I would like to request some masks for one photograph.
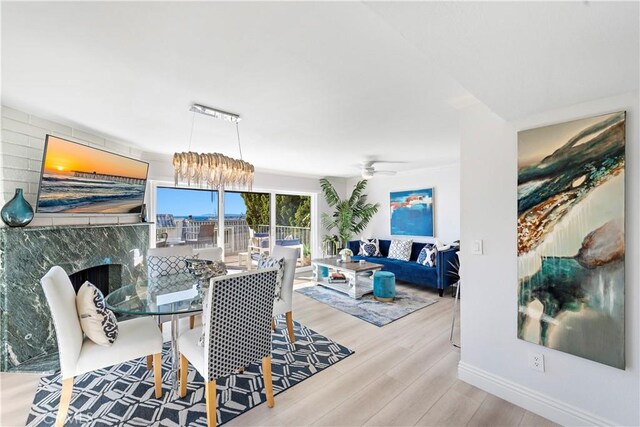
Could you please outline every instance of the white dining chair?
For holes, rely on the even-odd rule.
[[[199,259],[213,261],[221,261],[223,257],[223,251],[221,247],[212,247],[210,248],[194,249],[193,251],[195,255],[197,255]]]
[[[274,304],[273,317],[285,314],[286,323],[289,337],[291,342],[295,342],[295,338],[293,324],[292,308],[293,298],[293,286],[295,277],[295,273],[298,257],[298,247],[293,247],[281,246],[276,245],[273,249],[272,257],[277,259],[284,258],[284,270],[280,293],[280,297],[275,299]]]
[[[271,371],[271,323],[277,272],[277,268],[270,268],[218,277],[211,279],[208,294],[209,319],[208,324],[183,333],[178,339],[178,347],[180,351],[180,380],[179,393],[180,397],[186,397],[188,366],[189,362],[201,374],[205,381],[205,395],[207,423],[210,427],[216,424],[216,380],[234,373],[239,368],[261,360],[267,404],[270,408],[274,406],[274,402]],[[205,334],[203,346],[198,345],[203,326]]]
[[[118,322],[118,337],[110,347],[101,346],[83,336],[76,306],[76,294],[67,273],[60,266],[53,266],[41,280],[42,288],[49,305],[55,329],[58,347],[62,381],[62,390],[55,427],[63,427],[72,397],[74,377],[96,370],[146,356],[153,356],[155,392],[156,399],[162,397],[162,372],[161,361],[163,340],[154,318],[144,317]]]
[[[148,248],[147,257],[165,258],[167,262],[157,262],[152,266],[147,262],[149,279],[159,274],[161,275],[166,272],[175,273],[182,271],[186,272],[186,263],[176,261],[177,257],[192,258],[195,254],[194,250],[191,246],[185,245],[176,246],[153,248]],[[167,321],[170,316],[159,316],[157,320],[161,331],[162,329],[162,324]],[[195,316],[191,315],[189,317],[189,325],[190,329],[193,329],[195,322]]]

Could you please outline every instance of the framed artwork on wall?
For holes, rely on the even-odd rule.
[[[390,223],[391,235],[424,236],[434,236],[433,207],[433,188],[426,189],[394,192],[390,192]]]
[[[625,370],[625,339],[624,334],[625,312],[625,223],[625,135],[626,113],[623,111],[524,131],[518,132],[518,209],[517,234],[518,272],[518,337],[523,340],[592,360]]]

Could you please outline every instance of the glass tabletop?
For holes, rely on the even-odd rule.
[[[105,298],[107,308],[117,313],[137,315],[164,315],[202,312],[202,301],[206,289],[198,284],[198,279],[191,274],[185,272],[140,280],[134,284],[126,285],[108,294]],[[242,269],[228,269],[228,274],[240,273]]]

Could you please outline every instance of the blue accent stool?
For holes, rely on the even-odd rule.
[[[325,278],[329,276],[329,268],[325,266],[319,266],[319,274],[321,278]]]
[[[396,293],[395,288],[395,274],[390,272],[384,271],[378,271],[374,273],[373,280],[373,290],[374,298],[379,301],[388,302],[392,301],[395,297]]]

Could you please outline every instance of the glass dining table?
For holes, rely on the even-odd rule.
[[[177,343],[178,335],[178,319],[187,315],[194,315],[202,312],[202,304],[206,289],[199,284],[198,278],[187,272],[137,280],[135,284],[126,285],[109,293],[105,298],[106,306],[114,312],[127,315],[142,316],[149,315],[158,316],[159,320],[165,316],[170,316],[171,322],[171,381],[172,389],[177,390],[178,384],[178,377],[179,351]],[[227,267],[228,274],[241,273],[244,269]]]

